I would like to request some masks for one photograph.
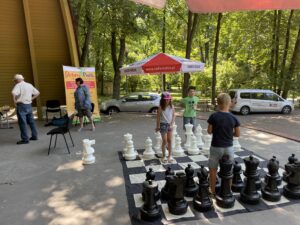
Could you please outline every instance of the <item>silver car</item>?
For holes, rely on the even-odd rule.
[[[137,92],[139,93],[131,93],[119,99],[112,99],[101,103],[101,112],[107,113],[109,114],[119,112],[143,112],[156,113],[159,106],[161,96],[159,94],[153,93]]]

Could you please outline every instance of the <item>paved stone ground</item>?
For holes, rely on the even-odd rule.
[[[154,139],[155,117],[151,115],[122,113],[108,117],[104,117],[102,122],[97,125],[95,133],[88,130],[78,133],[76,128],[71,129],[75,143],[75,147],[70,149],[72,154],[68,155],[62,137],[58,138],[57,148],[47,157],[47,150],[50,138],[46,134],[52,127],[44,127],[42,122],[38,123],[40,136],[39,140],[26,145],[19,146],[14,144],[19,138],[19,130],[15,124],[13,129],[6,129],[0,130],[0,213],[1,225],[42,225],[46,224],[55,225],[117,225],[130,224],[121,165],[116,154],[122,149],[122,135],[128,132],[133,134],[136,148],[142,148],[146,137],[149,136]],[[277,156],[281,164],[284,164],[291,153],[296,153],[300,158],[300,143],[266,133],[242,127],[242,135],[240,141],[243,147],[251,150],[265,158],[269,158],[273,155]],[[294,225],[299,224],[300,218],[299,212],[300,205],[293,205],[260,212],[239,214],[222,218],[199,222],[195,221],[183,224],[218,224],[245,225],[260,224],[264,225],[271,224],[285,224]],[[95,149],[96,163],[88,166],[82,166],[81,162],[82,138],[96,139]],[[179,129],[182,125],[182,119],[178,117],[177,122]],[[200,124],[205,128],[207,123],[201,119]],[[182,130],[178,131],[183,136]],[[290,128],[289,124],[286,129]]]

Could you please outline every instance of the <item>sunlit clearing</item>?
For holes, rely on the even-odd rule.
[[[124,183],[124,179],[120,177],[116,177],[118,176],[111,178],[110,180],[106,181],[105,185],[108,187],[114,187],[122,185]]]
[[[82,162],[81,160],[77,160],[77,161],[67,163],[59,166],[56,170],[56,171],[71,170],[78,171],[82,171],[84,168],[83,164],[82,166]]]

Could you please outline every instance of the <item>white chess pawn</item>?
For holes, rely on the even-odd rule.
[[[238,139],[240,138],[237,137],[233,137],[233,146],[234,152],[236,152],[241,150],[241,146]]]
[[[189,123],[187,124],[185,124],[186,133],[185,131],[186,139],[186,143],[184,144],[184,148],[187,149],[190,147],[191,143],[191,136],[193,133],[192,128],[193,130],[193,125]]]
[[[196,136],[192,135],[191,138],[191,145],[188,149],[188,154],[192,155],[196,155],[200,153],[200,151],[198,147],[197,146],[197,141]]]
[[[210,148],[212,139],[212,135],[208,134],[203,136],[204,138],[204,145],[202,149],[202,153],[206,155],[209,155]]]
[[[133,141],[131,140],[129,140],[127,144],[127,151],[124,155],[124,158],[127,160],[135,160],[136,158],[136,153],[134,149]]]
[[[123,149],[123,158],[125,153],[126,154],[127,151],[128,141],[132,139],[132,134],[128,133],[127,133],[123,136],[124,138],[124,142],[123,140],[125,147]]]
[[[143,153],[143,158],[146,159],[151,159],[155,158],[155,153],[152,147],[152,141],[150,137],[148,137],[145,142],[145,151]]]
[[[172,137],[171,144],[173,150],[175,147],[175,141],[177,134],[177,126],[174,122],[172,133]]]
[[[172,156],[178,157],[185,156],[183,148],[181,146],[181,139],[179,135],[177,135],[175,141],[175,149],[174,147],[172,154],[174,155]]]
[[[95,144],[95,140],[84,139],[82,140],[83,144],[82,159],[82,163],[85,164],[91,164],[95,163],[95,158],[93,154],[94,152],[94,148],[90,146]]]
[[[156,143],[154,147],[154,149],[156,153],[159,157],[162,157],[162,149],[161,151],[162,145],[162,138],[160,132],[156,132],[155,135]]]
[[[200,148],[202,148],[204,144],[202,138],[202,128],[200,124],[198,124],[197,128],[196,126],[196,130],[195,134],[197,142],[197,146]]]

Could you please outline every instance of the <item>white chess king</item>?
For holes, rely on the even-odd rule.
[[[91,164],[95,163],[95,158],[93,154],[94,152],[94,148],[90,146],[95,144],[95,140],[83,139],[82,142],[83,142],[83,146],[82,159],[83,164]]]

